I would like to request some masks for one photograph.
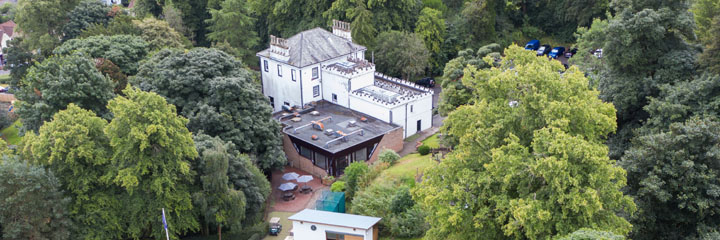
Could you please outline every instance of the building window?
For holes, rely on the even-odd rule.
[[[320,89],[319,89],[320,87],[321,86],[317,85],[313,87],[313,95],[314,97],[318,97],[320,94]]]
[[[295,69],[291,69],[291,77],[292,81],[296,81],[296,71]]]
[[[312,159],[312,150],[309,149],[302,146],[300,146],[300,155],[308,159]]]
[[[264,71],[267,72],[269,71],[269,67],[268,62],[267,60],[264,60]]]
[[[411,105],[410,107],[410,111],[412,114],[413,110],[413,105]]]
[[[270,96],[269,98],[270,102],[271,105],[274,110],[274,98]]]
[[[282,77],[282,68],[280,64],[277,65],[278,76],[281,77]]]
[[[354,160],[357,161],[366,161],[368,160],[367,155],[367,148],[361,148],[361,149],[355,152],[354,153]]]
[[[318,78],[319,77],[318,68],[319,67],[314,67],[312,70],[312,78],[313,80]]]
[[[284,102],[284,105],[289,106],[290,106],[290,103],[288,102]]]
[[[327,170],[327,157],[319,153],[315,152],[315,165],[319,167],[320,168]]]
[[[333,93],[332,96],[332,102],[338,103],[337,102],[337,95]]]

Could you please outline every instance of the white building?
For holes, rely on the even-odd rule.
[[[305,209],[288,218],[292,222],[293,226],[292,230],[293,236],[287,239],[300,240],[319,240],[317,239],[337,240],[341,239],[348,240],[379,240],[377,224],[382,218],[331,212],[308,209]]]
[[[286,39],[270,36],[270,47],[256,54],[260,59],[263,94],[268,97],[275,112],[293,108],[302,108],[311,103],[324,100],[368,115],[386,122],[401,126],[404,130],[403,138],[432,127],[432,90],[406,81],[386,76],[376,72],[373,64],[364,59],[367,48],[352,42],[351,32],[349,23],[333,20],[333,33],[321,28],[316,28],[304,31]]]

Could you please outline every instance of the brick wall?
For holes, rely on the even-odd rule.
[[[385,135],[383,137],[378,145],[377,149],[373,153],[373,154],[368,162],[370,164],[374,163],[377,159],[381,151],[385,149],[390,149],[399,152],[402,150],[404,142],[403,133],[404,133],[403,128],[398,128],[391,131]]]
[[[283,133],[283,149],[287,157],[290,166],[294,167],[307,172],[313,175],[321,178],[328,175],[326,171],[314,165],[311,160],[304,157],[299,154],[293,145],[290,139],[287,135]]]

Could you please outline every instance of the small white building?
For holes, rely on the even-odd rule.
[[[315,210],[309,209],[305,209],[288,218],[292,223],[292,230],[293,235],[290,239],[297,240],[337,240],[341,239],[348,240],[378,240],[378,231],[377,224],[381,218]]]
[[[333,33],[321,28],[316,28],[304,31],[286,39],[270,36],[270,47],[256,54],[260,60],[263,94],[268,97],[275,112],[296,108],[302,108],[311,103],[323,100],[363,113],[383,121],[401,126],[404,130],[403,137],[405,138],[432,126],[432,100],[433,90],[402,80],[384,75],[375,71],[375,65],[364,59],[367,48],[352,42],[350,23],[333,20]]]

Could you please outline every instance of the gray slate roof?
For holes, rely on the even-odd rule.
[[[359,50],[366,50],[367,48],[361,45],[356,44],[346,39],[333,34],[333,33],[319,27],[301,32],[287,39],[290,53],[288,64],[298,67],[303,67],[325,61],[355,52]],[[270,48],[257,53],[257,56],[270,57]]]
[[[321,224],[339,226],[362,229],[370,229],[381,220],[381,218],[358,215],[339,213],[309,209],[305,209],[287,218],[290,220],[297,221],[301,221]]]

